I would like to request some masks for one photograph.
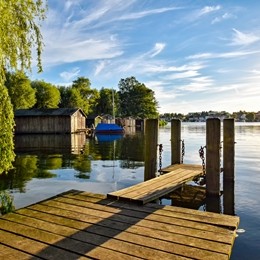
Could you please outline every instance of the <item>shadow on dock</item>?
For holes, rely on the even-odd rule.
[[[141,206],[135,204],[109,200],[104,195],[75,191],[69,191],[51,199],[24,208],[0,218],[0,257],[11,257],[30,259],[76,259],[83,258],[106,259],[134,259],[138,258],[149,259],[182,259],[195,256],[199,259],[204,259],[212,257],[216,259],[228,259],[235,237],[235,231],[239,222],[238,218],[224,215],[149,203]]]

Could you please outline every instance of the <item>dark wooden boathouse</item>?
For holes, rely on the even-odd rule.
[[[86,128],[86,116],[82,110],[78,108],[58,108],[56,109],[20,109],[15,111],[15,133],[18,134],[62,134],[66,133],[69,134],[79,132]]]

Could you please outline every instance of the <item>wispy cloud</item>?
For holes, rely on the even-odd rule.
[[[260,53],[260,51],[234,51],[234,52],[216,53],[201,53],[189,56],[185,59],[191,60],[198,59],[208,59],[225,58],[232,58],[244,56],[251,55],[255,54]]]
[[[236,18],[236,16],[230,13],[226,13],[228,12],[224,13],[223,15],[216,17],[212,20],[211,24],[215,24],[223,21],[226,20],[234,18]]]
[[[103,60],[101,62],[100,60],[96,66],[95,73],[94,71],[94,76],[96,76],[100,74],[105,67],[109,62],[110,61]]]
[[[197,71],[193,70],[189,70],[181,73],[178,73],[166,76],[165,78],[169,80],[182,79],[195,77],[201,74]]]
[[[198,16],[200,16],[211,13],[217,11],[221,9],[221,6],[219,5],[215,5],[217,6],[206,6],[199,11]]]
[[[80,68],[76,67],[74,68],[73,68],[69,71],[65,71],[61,73],[60,72],[60,77],[65,81],[67,82],[72,80],[74,78],[78,77],[80,73]]]
[[[208,90],[209,87],[213,86],[214,81],[211,77],[207,76],[203,76],[205,77],[197,77],[190,79],[190,83],[184,86],[179,87],[179,89],[183,91],[198,92],[204,91]]]
[[[196,10],[188,14],[185,18],[186,19],[182,19],[182,21],[187,23],[187,22],[191,23],[189,22],[195,21],[199,19],[212,13],[214,13],[220,10],[221,8],[220,4],[215,6],[205,6],[202,8]]]
[[[138,19],[151,15],[158,14],[175,10],[178,10],[182,8],[176,7],[169,7],[167,8],[161,8],[148,10],[140,12],[135,12],[123,15],[123,16],[116,18],[119,20],[129,20]]]
[[[150,56],[151,57],[153,57],[157,55],[165,48],[166,44],[164,43],[156,43],[153,49],[152,51],[151,49]]]
[[[254,43],[260,40],[260,36],[258,36],[252,33],[242,33],[241,31],[234,29],[233,30],[233,38],[231,44],[232,45],[249,45]]]

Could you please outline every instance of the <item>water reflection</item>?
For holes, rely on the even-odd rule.
[[[25,134],[23,135],[16,135],[14,140],[15,144],[15,153],[35,153],[33,152],[39,153],[39,152],[48,154],[53,153],[61,153],[59,154],[68,153],[77,154],[81,153],[86,141],[86,134],[66,134],[62,135],[48,134],[44,135],[38,134]]]
[[[0,175],[0,190],[9,190],[14,193],[19,192],[21,193],[26,192],[26,184],[33,179],[45,179],[62,180],[66,179],[87,181],[91,179],[91,174],[96,174],[97,166],[106,167],[105,161],[113,162],[111,166],[123,169],[136,169],[144,166],[143,145],[143,133],[132,135],[108,135],[96,136],[86,139],[86,136],[81,134],[65,135],[17,135],[15,138],[15,148],[16,158],[13,165],[14,167],[9,173]],[[70,170],[74,173],[68,175],[66,170]],[[94,178],[98,178],[96,175]]]

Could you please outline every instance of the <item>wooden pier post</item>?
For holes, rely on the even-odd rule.
[[[145,168],[144,179],[145,181],[150,179],[156,177],[157,167],[157,153],[158,135],[158,131],[159,123],[158,119],[147,119],[145,123]]]
[[[223,184],[223,213],[226,214],[231,215],[235,215],[235,196],[234,181],[225,181]]]
[[[181,162],[181,121],[178,119],[172,119],[171,122],[171,164],[180,164]]]
[[[220,120],[217,118],[209,118],[211,119],[207,119],[206,124],[206,191],[207,195],[212,196],[219,196],[220,194],[220,135],[221,137],[220,130]]]
[[[224,182],[229,181],[234,181],[234,172],[235,144],[234,124],[234,119],[224,119],[223,124],[223,143],[224,141],[223,150],[223,169],[224,167],[223,178]]]
[[[235,130],[234,119],[224,119],[223,124],[223,170],[223,198],[224,214],[235,215],[235,211],[234,204],[235,201],[234,196],[234,190],[235,168]]]

